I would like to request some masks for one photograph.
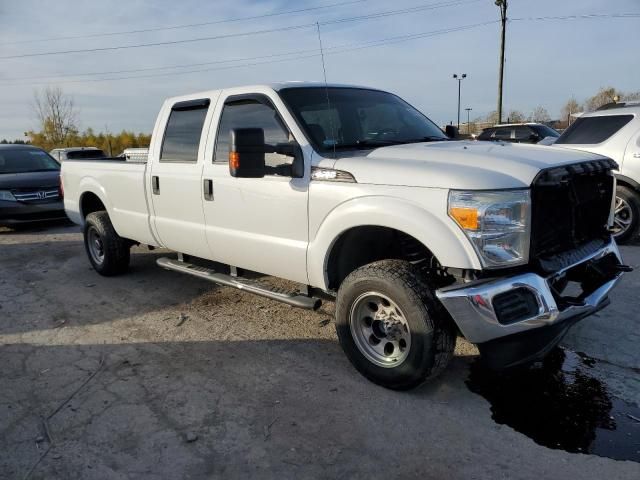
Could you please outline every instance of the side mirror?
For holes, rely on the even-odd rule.
[[[239,129],[232,129],[230,133],[229,168],[231,176],[241,178],[261,178],[265,176],[265,152],[266,148],[264,138],[264,130],[259,128],[241,128]]]
[[[302,151],[298,143],[294,141],[295,142],[277,144],[274,149],[275,153],[291,157],[293,157],[293,161],[290,167],[289,175],[293,178],[304,178],[304,159]]]
[[[458,128],[452,125],[446,125],[445,128],[445,134],[451,139],[459,138],[458,137]]]

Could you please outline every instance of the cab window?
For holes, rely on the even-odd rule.
[[[173,107],[168,120],[162,145],[160,157],[160,162],[188,162],[193,163],[197,162],[199,145],[203,127],[209,104],[209,99],[190,101],[176,103]]]
[[[230,138],[231,130],[237,128],[260,128],[264,130],[265,144],[274,146],[278,144],[289,143],[293,138],[273,106],[255,99],[246,99],[228,102],[224,105],[217,134],[214,156],[214,162],[220,162],[227,163],[229,158]],[[266,153],[265,158],[266,167],[278,167],[284,165],[291,165],[294,158],[276,153]]]

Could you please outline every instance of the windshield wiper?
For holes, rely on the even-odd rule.
[[[451,140],[451,139],[447,137],[431,136],[426,136],[424,137],[423,137],[412,139],[405,140],[401,143],[419,143],[423,142],[440,141],[447,141]]]

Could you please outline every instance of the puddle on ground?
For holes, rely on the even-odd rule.
[[[498,424],[505,424],[526,435],[541,445],[574,453],[587,453],[620,460],[629,460],[640,462],[640,408],[609,395],[605,384],[597,378],[594,367],[597,361],[582,354],[559,348],[551,353],[539,366],[526,370],[508,373],[498,373],[488,370],[478,361],[472,365],[467,384],[470,390],[486,398],[491,404],[492,417]]]

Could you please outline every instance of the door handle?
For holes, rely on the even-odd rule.
[[[160,194],[160,186],[159,177],[157,176],[152,176],[152,188],[153,194],[158,195]]]
[[[204,179],[203,181],[204,199],[207,201],[212,201],[214,200],[213,191],[213,183],[211,179]]]
[[[640,153],[635,153],[631,156],[633,156],[633,158],[640,158]]]

